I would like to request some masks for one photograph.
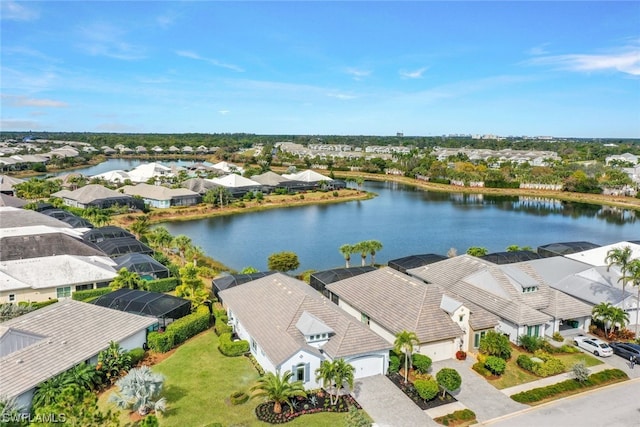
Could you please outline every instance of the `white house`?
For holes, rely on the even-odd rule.
[[[388,358],[391,345],[305,283],[281,273],[276,273],[220,292],[219,296],[227,309],[229,318],[237,335],[250,343],[250,351],[264,369],[273,373],[291,370],[294,374],[294,380],[302,380],[306,389],[321,387],[315,379],[315,371],[323,360],[343,359],[355,368],[355,378],[359,378],[386,373],[388,368]]]
[[[41,383],[86,361],[96,364],[98,354],[109,346],[110,341],[116,341],[125,350],[142,347],[146,342],[147,330],[157,323],[156,319],[123,312],[72,300],[66,300],[31,312],[0,324],[0,395],[16,399],[18,406],[28,411],[36,388]]]

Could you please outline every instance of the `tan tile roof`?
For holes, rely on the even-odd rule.
[[[332,358],[363,354],[388,349],[392,347],[384,340],[305,283],[281,273],[276,273],[220,292],[220,297],[225,305],[229,307],[251,336],[265,352],[268,358],[277,367],[298,351],[303,349],[318,354],[318,350],[308,345],[296,324],[305,311],[319,319],[335,332],[322,349]]]
[[[156,323],[156,319],[123,312],[72,300],[65,300],[2,323],[3,327],[45,337],[34,344],[25,347],[0,358],[0,394],[15,397],[33,388],[42,382],[94,356],[109,346],[111,340],[119,342]]]
[[[388,267],[349,278],[328,285],[327,289],[352,306],[366,315],[392,333],[395,334],[404,330],[415,332],[422,344],[457,337],[462,334],[462,330],[440,306],[444,290],[438,286],[428,285],[418,280]]]
[[[199,194],[186,188],[170,188],[158,185],[153,185],[142,183],[134,186],[126,186],[122,187],[123,193],[130,195],[136,195],[144,198],[156,200],[170,200],[174,198],[188,196],[199,196]]]
[[[51,195],[54,197],[58,197],[73,200],[83,204],[87,204],[97,200],[114,199],[130,198],[130,196],[125,195],[117,191],[110,189],[98,184],[90,184],[72,191],[62,190]]]

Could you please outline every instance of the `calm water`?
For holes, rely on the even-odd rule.
[[[462,254],[469,246],[484,246],[492,252],[501,251],[511,244],[535,247],[553,242],[574,241],[588,241],[598,244],[607,244],[619,241],[640,239],[640,212],[602,206],[559,202],[555,200],[429,192],[394,183],[366,182],[365,189],[379,194],[375,199],[327,205],[297,207],[198,220],[163,224],[173,235],[186,234],[209,255],[236,270],[249,266],[262,270],[267,270],[267,259],[270,254],[286,250],[296,252],[301,262],[300,271],[310,269],[319,270],[344,266],[344,260],[338,249],[342,244],[371,239],[379,240],[385,246],[376,256],[376,262],[385,263],[389,260],[413,254],[428,253],[445,254],[452,247]],[[140,164],[139,160],[113,159],[104,163],[76,171],[88,175],[93,175],[116,169],[128,170]],[[354,253],[351,264],[359,266],[360,256]],[[174,162],[185,166],[189,162]]]

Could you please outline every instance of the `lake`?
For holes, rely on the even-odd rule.
[[[451,247],[462,253],[472,246],[486,247],[490,252],[503,251],[511,244],[534,247],[555,242],[588,241],[598,244],[609,244],[619,241],[640,239],[639,211],[597,205],[563,202],[557,200],[455,193],[431,192],[400,184],[387,182],[365,182],[364,189],[379,195],[370,200],[269,210],[221,217],[163,224],[173,235],[186,234],[210,256],[237,271],[249,266],[262,270],[267,270],[267,259],[270,254],[282,251],[294,251],[300,259],[300,271],[311,269],[320,270],[344,266],[344,259],[337,249],[343,244],[372,239],[382,242],[383,248],[376,256],[377,263],[414,254],[435,253],[446,255]],[[112,159],[102,164],[75,171],[89,176],[116,169],[128,170],[140,164],[140,160]],[[352,265],[360,265],[360,254],[353,254]],[[179,161],[175,164],[185,165],[192,162]]]

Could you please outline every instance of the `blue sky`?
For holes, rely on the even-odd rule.
[[[578,137],[640,138],[640,2],[339,2],[187,2],[73,1],[21,2],[1,0],[1,130],[112,132],[306,134],[367,135],[440,135],[449,133]]]

